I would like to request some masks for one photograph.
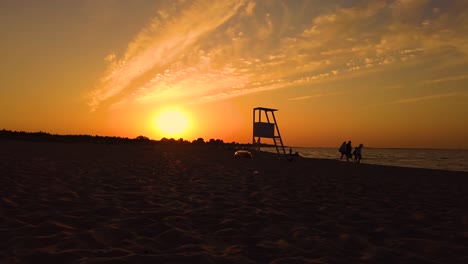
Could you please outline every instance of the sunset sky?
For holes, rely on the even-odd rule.
[[[80,134],[127,137],[133,138],[142,135],[158,140],[163,137],[192,140],[201,137],[248,143],[252,141],[252,108],[259,106],[279,109],[276,116],[284,143],[291,146],[338,147],[345,139],[371,147],[445,148],[468,148],[468,2],[464,0],[310,0],[306,1],[248,0],[209,1],[159,0],[1,0],[0,5],[0,129],[23,131],[43,131],[56,134]],[[176,122],[181,131],[173,131],[165,123]]]

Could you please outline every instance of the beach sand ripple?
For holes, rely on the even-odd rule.
[[[209,146],[149,144],[89,144],[0,141],[0,263],[297,263],[468,263],[468,173],[391,167],[324,160],[298,158],[290,162],[269,153],[255,153],[252,159],[233,159],[233,151]]]

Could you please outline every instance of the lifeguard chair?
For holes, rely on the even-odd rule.
[[[279,110],[261,107],[257,107],[253,109],[253,149],[259,151],[261,146],[261,138],[269,138],[273,139],[273,140],[277,153],[286,155],[286,153],[280,133],[276,120],[274,112]],[[266,120],[266,122],[262,122],[262,115]]]

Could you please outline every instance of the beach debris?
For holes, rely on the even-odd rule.
[[[252,158],[252,153],[250,151],[246,150],[239,150],[234,153],[234,157],[239,158]]]

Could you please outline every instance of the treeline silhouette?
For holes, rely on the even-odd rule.
[[[182,138],[177,139],[171,138],[163,138],[159,140],[154,140],[142,135],[135,137],[136,138],[121,137],[82,135],[66,135],[52,134],[40,131],[41,132],[34,132],[14,131],[2,129],[4,130],[0,130],[0,140],[15,140],[39,142],[57,142],[80,143],[92,143],[115,144],[140,144],[144,143],[149,144],[179,144],[208,145],[220,147],[237,148],[250,148],[250,144],[243,144],[236,142],[226,143],[220,139],[210,139],[207,141],[200,137],[193,141],[189,141]]]

